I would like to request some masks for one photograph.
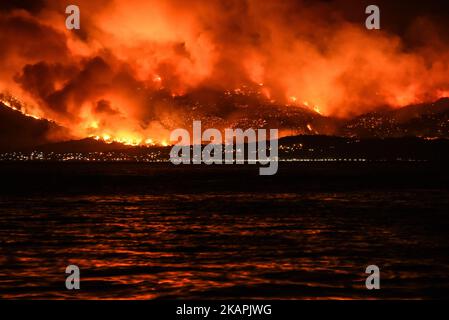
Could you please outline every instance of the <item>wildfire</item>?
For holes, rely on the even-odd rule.
[[[87,127],[89,128],[98,129],[99,127],[98,121],[93,121],[89,123]]]
[[[306,1],[246,0],[212,1],[144,0],[110,1],[78,0],[85,20],[82,36],[77,32],[68,32],[64,23],[65,13],[58,1],[39,1],[39,10],[26,10],[15,4],[1,14],[0,33],[1,42],[0,89],[24,98],[35,107],[20,107],[5,98],[3,104],[32,118],[54,121],[78,138],[93,137],[108,143],[117,142],[129,145],[167,145],[167,130],[200,112],[231,122],[240,115],[223,101],[221,93],[239,96],[234,100],[244,106],[249,118],[259,119],[257,102],[252,113],[249,93],[256,92],[261,104],[279,104],[302,108],[327,116],[352,117],[375,110],[380,106],[400,107],[419,102],[435,101],[439,96],[449,96],[449,44],[430,24],[416,40],[394,33],[394,29],[368,33],[363,23],[355,22],[332,1]],[[322,19],[329,12],[334,12],[333,19]]]
[[[19,112],[25,116],[33,118],[37,120],[42,120],[42,118],[36,115],[32,114],[31,114],[27,112],[22,109],[15,106],[10,102],[6,100],[0,100],[0,104],[1,103],[5,106],[15,111]]]
[[[321,115],[323,114],[320,107],[318,105],[309,103],[308,101],[304,101],[303,104],[306,107],[311,110],[312,110],[317,113]]]
[[[148,138],[144,140],[143,139],[131,136],[118,136],[114,137],[109,134],[105,134],[101,135],[94,135],[90,136],[90,138],[110,144],[114,143],[118,143],[129,146],[161,146],[165,147],[170,145],[166,140],[157,141],[152,138]]]
[[[307,126],[306,126],[309,131],[314,133],[315,134],[319,134],[319,132],[313,128],[311,124],[307,124]]]

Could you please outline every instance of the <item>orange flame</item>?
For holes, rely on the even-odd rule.
[[[38,108],[37,112],[26,111],[30,116],[55,120],[80,137],[91,136],[109,142],[114,141],[132,145],[158,144],[165,145],[171,130],[182,124],[185,119],[195,117],[199,104],[195,97],[185,102],[183,98],[206,89],[243,95],[245,86],[255,86],[262,98],[274,103],[289,105],[293,108],[305,106],[319,114],[346,117],[357,115],[385,105],[398,107],[449,95],[449,50],[438,37],[435,31],[418,47],[408,47],[395,33],[367,31],[362,23],[352,22],[333,12],[340,9],[330,3],[306,4],[302,1],[249,0],[213,1],[148,0],[106,1],[79,0],[83,21],[81,32],[65,30],[65,5],[48,0],[41,10],[32,14],[23,10],[13,10],[0,13],[0,39],[2,46],[0,65],[0,91],[7,90],[19,96],[29,97]],[[215,117],[236,116],[220,107],[220,95],[215,98],[208,93],[202,96],[206,114]],[[322,19],[330,14],[334,19]]]

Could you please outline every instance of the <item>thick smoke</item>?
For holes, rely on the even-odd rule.
[[[349,5],[348,1],[204,0],[130,0],[126,1],[86,0],[76,1],[81,9],[81,31],[65,30],[65,8],[70,1],[43,1],[13,1],[0,5],[0,91],[9,91],[36,108],[27,111],[56,121],[67,127],[77,136],[100,135],[122,139],[126,142],[138,142],[150,137],[160,140],[168,137],[168,131],[179,124],[192,108],[188,103],[182,104],[173,98],[200,92],[222,92],[256,86],[272,104],[289,104],[293,108],[307,103],[326,115],[349,117],[385,106],[396,107],[437,99],[449,92],[449,51],[438,24],[431,21],[433,16],[412,16],[400,26],[387,20],[382,31],[369,31],[364,28],[364,5]],[[220,107],[217,116],[226,116],[226,110]],[[208,94],[206,98],[212,109],[215,105]]]

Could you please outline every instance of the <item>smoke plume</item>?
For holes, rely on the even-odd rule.
[[[410,14],[407,22],[396,23],[388,18],[388,10],[381,30],[371,31],[365,29],[364,6],[347,1],[239,0],[163,0],[82,0],[76,1],[81,10],[81,30],[68,31],[65,27],[65,8],[71,1],[10,1],[0,6],[0,92],[8,92],[26,102],[29,113],[55,121],[68,128],[75,137],[96,136],[131,143],[139,143],[151,139],[162,141],[168,137],[168,131],[177,126],[194,110],[197,101],[205,104],[215,117],[228,117],[229,110],[217,106],[221,95],[214,96],[212,92],[239,92],[253,88],[259,91],[264,103],[288,105],[292,108],[310,106],[326,116],[350,117],[385,106],[395,108],[415,103],[434,100],[449,93],[449,51],[441,23],[431,15]],[[181,99],[194,96],[196,100]]]

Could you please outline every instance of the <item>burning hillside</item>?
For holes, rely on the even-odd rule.
[[[364,6],[359,3],[351,7],[344,1],[261,1],[251,0],[205,1],[82,0],[77,2],[81,10],[81,30],[71,32],[65,28],[65,11],[68,1],[40,0],[0,4],[0,91],[21,98],[21,113],[54,121],[68,130],[65,135],[79,138],[92,137],[109,142],[114,141],[129,145],[146,144],[166,144],[171,130],[178,127],[189,127],[192,119],[202,120],[210,127],[278,127],[283,135],[307,133],[331,134],[335,132],[336,122],[370,112],[381,106],[392,108],[435,100],[449,94],[449,51],[445,37],[445,26],[434,16],[412,14],[399,33],[394,23],[385,22],[386,28],[380,31],[369,31],[364,28]],[[4,104],[14,108],[9,99],[3,99]]]

